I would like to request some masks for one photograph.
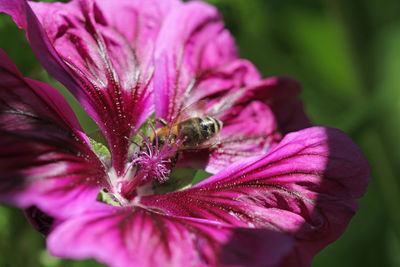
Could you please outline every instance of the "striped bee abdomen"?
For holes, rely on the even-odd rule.
[[[193,149],[197,146],[202,144],[202,143],[215,136],[221,130],[222,126],[222,122],[212,117],[196,117],[188,119],[183,121],[178,124],[178,131],[182,131],[181,136],[187,138],[183,144],[184,148],[189,149]]]

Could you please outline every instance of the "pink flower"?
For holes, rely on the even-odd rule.
[[[98,125],[107,142],[107,148],[87,137],[67,103],[57,91],[48,85],[23,77],[5,54],[0,52],[0,194],[0,201],[24,208],[37,229],[47,234],[47,243],[50,253],[57,256],[78,259],[91,257],[112,266],[309,266],[314,255],[342,234],[358,206],[356,199],[364,194],[369,178],[368,166],[359,149],[347,136],[338,130],[320,127],[311,127],[298,99],[299,84],[289,78],[277,77],[264,80],[250,62],[239,58],[232,38],[224,28],[219,14],[213,7],[201,2],[182,3],[174,0],[123,0],[117,1],[95,0],[76,0],[66,4],[0,0],[0,11],[10,14],[19,27],[25,29],[29,42],[42,65],[76,97]],[[224,123],[215,145],[194,151],[184,151],[179,155],[177,166],[203,169],[215,175],[186,189],[176,186],[173,191],[163,188],[163,181],[178,184],[189,177],[181,175],[174,179],[170,176],[174,165],[171,160],[186,137],[179,135],[163,145],[154,146],[140,130],[146,129],[151,114],[173,124],[187,105],[195,105],[198,116],[212,115]],[[141,150],[129,140],[142,140]],[[110,198],[102,202],[97,200],[100,196]]]

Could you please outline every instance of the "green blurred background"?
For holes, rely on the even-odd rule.
[[[400,266],[400,143],[398,139],[400,135],[400,30],[400,0],[394,0],[251,0],[208,0],[217,6],[222,13],[227,26],[236,38],[242,56],[254,62],[265,77],[280,74],[290,75],[300,81],[303,87],[302,97],[306,109],[314,124],[343,129],[361,147],[371,166],[372,174],[367,193],[360,201],[360,208],[344,235],[316,256],[312,267],[349,266]],[[0,211],[0,267],[15,266],[43,266],[47,267],[72,266],[103,266],[92,260],[78,262],[53,258],[46,253],[44,238],[27,223],[22,212],[16,208],[1,206]],[[48,75],[37,62],[22,32],[18,30],[8,16],[0,14],[0,47],[6,51],[25,76],[47,82],[68,95],[63,88]],[[69,97],[87,131],[94,127],[74,100]]]

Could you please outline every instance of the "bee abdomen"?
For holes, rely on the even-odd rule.
[[[210,117],[195,117],[184,121],[179,124],[179,130],[183,128],[182,132],[182,136],[186,136],[186,141],[182,144],[187,147],[194,147],[200,144],[213,137],[220,131],[222,127],[222,123],[218,120],[214,118]]]

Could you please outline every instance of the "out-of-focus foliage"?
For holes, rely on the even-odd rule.
[[[400,0],[289,0],[285,1],[271,0],[208,0],[221,11],[228,27],[236,38],[242,56],[254,62],[264,76],[289,75],[299,80],[303,86],[302,100],[314,124],[339,128],[345,131],[360,145],[371,165],[372,177],[366,196],[360,200],[360,208],[345,234],[336,242],[326,248],[314,260],[313,267],[348,266],[400,266],[400,163],[400,50]],[[21,211],[10,207],[0,207],[0,266],[52,267],[71,266],[103,266],[91,260],[78,262],[53,258],[46,253],[44,238],[30,227]],[[22,32],[17,29],[9,17],[0,14],[0,47],[4,49],[25,75],[51,84],[67,95],[86,131],[91,131],[95,126],[71,96],[38,65]]]

